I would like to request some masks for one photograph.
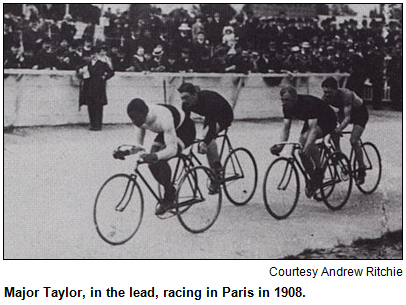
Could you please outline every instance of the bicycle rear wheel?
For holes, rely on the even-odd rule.
[[[381,158],[378,150],[375,145],[369,142],[362,143],[362,149],[364,157],[365,171],[366,176],[365,177],[365,182],[361,185],[357,185],[358,189],[365,194],[370,194],[374,192],[377,188],[380,182],[381,178],[382,169]],[[360,169],[354,157],[353,165],[354,173],[354,177],[356,178]]]
[[[336,152],[327,157],[326,162],[324,165],[325,168],[324,172],[325,178],[324,176],[322,184],[320,188],[321,195],[326,206],[330,209],[335,211],[341,209],[347,202],[351,194],[352,186],[352,181],[351,174],[350,163],[348,159],[344,154],[339,152]]]
[[[139,229],[143,215],[143,198],[141,190],[138,184],[132,176],[125,174],[116,174],[108,179],[102,186],[99,191],[96,198],[94,208],[94,222],[99,236],[106,242],[112,245],[119,245],[123,244],[132,238]]]
[[[232,150],[225,160],[224,167],[224,172],[222,180],[226,197],[235,205],[239,206],[247,204],[253,197],[257,186],[258,177],[257,166],[254,158],[250,151],[244,148],[238,148],[233,150]]]
[[[263,200],[268,213],[278,220],[287,218],[294,210],[298,202],[300,186],[299,178],[297,170],[293,163],[293,161],[287,158],[282,157],[273,161],[266,171],[263,186]]]
[[[213,182],[218,183],[217,179],[211,169],[203,166],[197,166],[187,171],[182,179],[177,192],[176,207],[177,216],[182,226],[191,233],[202,233],[211,227],[217,219],[220,212],[222,197],[220,187],[218,193],[214,194],[209,194],[209,185]]]

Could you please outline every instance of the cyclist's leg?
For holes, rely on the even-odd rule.
[[[208,163],[210,168],[216,171],[220,170],[222,166],[220,160],[217,143],[215,138],[208,144],[207,149],[207,157]],[[216,138],[218,133],[222,130],[220,126],[216,123]],[[203,130],[204,136],[208,132],[208,128],[207,128]]]
[[[300,157],[303,165],[306,171],[309,175],[311,177],[313,177],[315,165],[312,159],[301,151],[299,154]],[[303,148],[307,142],[307,141],[310,131],[309,131],[307,122],[305,122],[299,137],[299,143],[300,143]]]
[[[173,200],[175,194],[175,190],[171,183],[171,178],[172,174],[171,169],[167,161],[168,160],[161,160],[156,163],[148,165],[152,174],[156,181],[164,187],[164,199],[167,199],[169,201]],[[155,153],[165,148],[165,144],[155,141],[151,148],[151,153]]]
[[[363,154],[361,146],[361,142],[360,140],[364,130],[369,118],[367,109],[364,105],[359,108],[353,109],[351,115],[351,121],[353,124],[353,128],[350,139],[350,143],[354,151],[355,159],[358,164],[358,171],[357,184],[363,184],[365,176],[365,166]]]

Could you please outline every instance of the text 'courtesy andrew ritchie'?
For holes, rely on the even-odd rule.
[[[232,287],[228,286],[214,287],[207,286],[200,288],[183,286],[175,289],[165,289],[152,286],[147,288],[143,287],[119,287],[113,286],[101,288],[102,287],[89,287],[86,289],[79,289],[76,287],[57,287],[47,286],[31,288],[32,287],[20,287],[8,286],[4,287],[4,298],[11,298],[23,300],[27,300],[37,298],[60,300],[73,299],[80,300],[100,298],[108,298],[112,299],[131,298],[167,299],[186,298],[190,300],[197,300],[213,298],[226,298],[230,299],[237,298],[302,298],[306,297],[306,288],[301,286],[285,287],[271,284],[273,280],[262,286],[251,287],[242,285],[241,287]],[[389,278],[401,278],[404,270],[394,267],[337,268],[286,268],[270,267],[268,271],[268,275],[272,280],[278,277],[301,278],[308,278],[310,279],[338,277],[356,277]]]

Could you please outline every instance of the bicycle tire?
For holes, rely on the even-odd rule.
[[[143,217],[144,207],[143,195],[141,190],[134,177],[126,174],[116,174],[106,180],[99,190],[95,200],[93,215],[96,230],[100,237],[106,242],[112,245],[119,245],[123,244],[129,240],[135,235],[139,228]]]
[[[188,231],[192,233],[201,233],[209,229],[214,224],[218,217],[221,209],[222,196],[220,186],[217,194],[209,194],[209,188],[207,183],[219,183],[213,172],[210,168],[203,166],[198,166],[188,170],[183,177],[176,194],[176,210],[178,219],[183,227]]]
[[[379,185],[381,178],[382,172],[382,168],[381,157],[378,149],[372,142],[366,142],[362,144],[361,148],[363,152],[364,158],[364,162],[366,167],[366,171],[365,182],[361,185],[355,184],[361,192],[365,194],[372,194],[376,190]],[[354,156],[353,165],[353,177],[355,178],[358,171],[357,163]],[[373,179],[370,178],[373,177]]]
[[[232,150],[225,160],[224,165],[224,171],[221,178],[224,189],[224,193],[230,202],[237,206],[241,206],[246,204],[251,200],[255,193],[258,181],[258,173],[255,159],[250,151],[245,148],[237,148]]]
[[[273,161],[268,168],[265,175],[263,185],[263,198],[266,209],[271,216],[278,220],[285,219],[293,212],[297,205],[300,191],[300,182],[298,172],[292,160],[284,157],[280,157]]]
[[[333,176],[334,170],[331,165],[327,163],[327,167],[324,172],[324,174],[323,181],[327,181],[333,179]],[[324,196],[328,198],[332,193],[334,189],[334,184],[329,186],[329,185],[322,184],[322,187],[324,187]],[[315,193],[313,197],[316,201],[321,202],[323,201],[323,197],[321,193],[321,188],[319,188]],[[328,173],[327,175],[325,174]]]
[[[348,159],[343,153],[339,152],[335,152],[327,157],[326,162],[324,165],[324,172],[328,168],[332,169],[333,176],[329,180],[328,177],[323,178],[322,184],[320,187],[320,191],[324,202],[327,207],[331,210],[336,211],[342,209],[347,202],[351,194],[353,180],[351,176],[351,170],[350,163]],[[327,193],[326,190],[330,190]]]

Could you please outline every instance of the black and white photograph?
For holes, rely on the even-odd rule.
[[[169,4],[3,3],[3,260],[295,260],[403,260],[403,149],[403,4],[248,3],[244,4],[217,3]]]

